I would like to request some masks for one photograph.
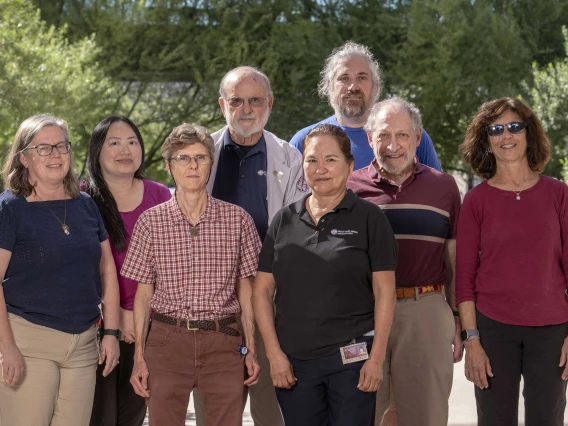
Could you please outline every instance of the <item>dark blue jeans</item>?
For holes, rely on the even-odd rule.
[[[293,368],[297,383],[290,389],[284,389],[276,388],[277,397],[284,419],[286,426],[373,426],[376,397],[376,392],[362,392],[357,389],[360,371],[365,361],[361,361],[343,365],[340,352],[333,355],[311,360],[301,360],[288,356]],[[373,337],[361,337],[356,342],[367,342],[367,347],[370,354]]]

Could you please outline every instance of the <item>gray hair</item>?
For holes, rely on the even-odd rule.
[[[271,86],[269,78],[262,72],[258,68],[250,66],[239,66],[227,72],[222,79],[220,84],[219,93],[222,98],[226,100],[227,92],[226,86],[228,78],[236,74],[238,77],[237,81],[239,81],[246,76],[255,75],[259,76],[263,81],[265,85],[267,94],[269,96],[273,96],[273,92]]]
[[[206,128],[201,126],[192,126],[186,123],[184,123],[174,128],[165,141],[161,148],[162,156],[166,161],[170,161],[176,152],[188,146],[199,143],[203,145],[206,148],[211,159],[213,159],[215,150],[214,143]]]
[[[415,104],[398,97],[392,97],[377,103],[372,107],[367,121],[364,127],[366,131],[372,134],[376,128],[378,114],[387,107],[394,106],[398,106],[404,109],[409,115],[412,121],[414,130],[417,134],[422,127],[422,120],[420,111]]]
[[[371,71],[373,86],[373,103],[377,100],[380,94],[382,78],[381,72],[379,64],[375,59],[368,47],[348,40],[344,45],[333,50],[330,56],[326,58],[323,69],[320,73],[320,80],[318,84],[318,93],[322,99],[331,99],[330,83],[333,79],[339,65],[346,60],[354,56],[359,56],[364,58],[367,62]]]
[[[38,114],[28,118],[21,123],[14,138],[9,152],[6,157],[3,167],[2,172],[5,187],[14,193],[27,197],[36,191],[29,181],[28,172],[20,160],[20,153],[31,144],[33,140],[42,129],[49,127],[58,127],[62,132],[66,143],[69,142],[69,135],[68,126],[65,120],[49,114]],[[74,162],[72,150],[69,150],[70,166],[67,174],[63,180],[66,194],[75,199],[79,195],[80,189],[78,179],[73,170]]]

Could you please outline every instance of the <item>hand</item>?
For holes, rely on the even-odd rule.
[[[119,345],[118,341],[115,336],[105,335],[102,339],[100,346],[99,361],[99,365],[105,363],[105,367],[102,374],[104,378],[110,373],[119,362]]]
[[[465,344],[466,351],[465,366],[465,372],[466,378],[480,388],[484,389],[488,387],[488,383],[487,376],[494,377],[490,363],[490,362],[483,348],[479,339],[475,339]]]
[[[360,376],[359,381],[357,387],[360,391],[365,392],[376,392],[379,388],[383,380],[383,362],[377,362],[371,358],[366,360],[362,367],[360,371]]]
[[[149,373],[146,362],[142,356],[135,356],[134,364],[133,369],[131,376],[130,381],[136,394],[144,398],[150,398],[150,393],[148,387],[148,381]]]
[[[453,343],[453,353],[454,363],[457,363],[461,361],[463,356],[463,349],[461,335],[461,325],[459,317],[455,317],[455,331]]]
[[[256,357],[253,353],[249,352],[245,357],[245,364],[247,368],[248,375],[249,375],[248,379],[244,381],[244,385],[249,386],[256,385],[258,382],[261,371],[261,368],[258,362]]]
[[[122,308],[120,308],[119,325],[122,335],[122,340],[128,343],[134,343],[135,341],[134,321],[133,316],[133,312]]]
[[[12,343],[5,346],[0,354],[0,363],[2,366],[2,378],[4,382],[11,386],[17,385],[24,376],[25,366],[23,357],[19,349],[15,343]]]
[[[280,351],[269,357],[271,372],[270,372],[274,387],[289,389],[296,384],[297,380],[293,372],[293,368],[286,355],[280,350]]]
[[[561,351],[560,362],[559,366],[561,367],[565,367],[563,371],[561,376],[563,381],[564,380],[568,380],[568,337],[565,337],[563,345]]]

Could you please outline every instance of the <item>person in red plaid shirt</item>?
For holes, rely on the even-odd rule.
[[[176,185],[176,194],[171,200],[144,212],[137,221],[121,274],[138,282],[134,305],[136,344],[134,365],[131,381],[136,393],[147,399],[150,426],[165,425],[171,426],[184,425],[191,390],[198,388],[203,396],[207,426],[241,426],[242,421],[244,386],[256,384],[260,371],[254,349],[254,322],[251,303],[251,279],[256,272],[260,243],[253,220],[242,208],[216,199],[207,194],[206,185],[213,161],[214,143],[205,128],[183,124],[174,129],[163,145],[162,152],[167,168]],[[151,310],[155,311],[147,341]],[[236,322],[241,314],[242,332]],[[243,347],[243,334],[249,347]],[[245,380],[245,364],[249,377]]]

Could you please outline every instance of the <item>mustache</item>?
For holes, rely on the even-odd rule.
[[[382,154],[381,156],[384,157],[390,157],[397,156],[399,153],[391,151],[392,150],[386,149]]]
[[[343,98],[344,97],[355,95],[361,95],[362,93],[360,89],[354,90],[349,89],[343,94]]]
[[[239,116],[238,120],[249,119],[255,119],[255,121],[257,117],[256,116],[253,112],[249,113],[244,113]]]

